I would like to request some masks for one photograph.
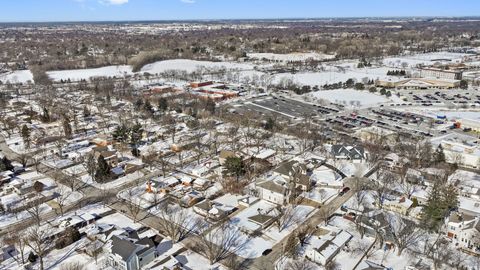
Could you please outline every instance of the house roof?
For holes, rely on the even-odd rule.
[[[111,250],[113,254],[116,254],[120,256],[124,261],[128,261],[132,254],[134,254],[137,249],[137,245],[130,241],[125,239],[123,239],[115,235],[111,238],[112,242],[112,246]]]
[[[285,176],[289,176],[292,171],[293,173],[294,168],[296,165],[300,166],[301,169],[305,171],[307,169],[306,165],[299,162],[300,161],[293,160],[291,160],[281,164],[280,166],[275,169],[274,168],[274,172]]]
[[[350,159],[363,159],[365,156],[365,152],[363,147],[359,146],[351,146],[337,145],[333,145],[331,149],[333,155],[336,156],[344,156]]]
[[[262,214],[258,214],[247,218],[251,221],[261,225],[266,224],[271,221],[274,217],[275,216],[266,215]]]
[[[257,186],[275,193],[284,194],[286,193],[287,189],[287,188],[283,186],[276,183],[274,182],[276,181],[265,181],[258,184],[257,185]]]

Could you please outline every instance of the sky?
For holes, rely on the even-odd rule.
[[[60,21],[113,21],[136,20],[188,20],[229,19],[264,19],[287,18],[359,17],[391,17],[414,16],[480,16],[480,0],[0,0],[0,22],[37,22]]]

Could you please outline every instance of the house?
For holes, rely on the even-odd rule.
[[[266,180],[256,185],[256,190],[260,198],[267,201],[280,205],[284,205],[287,201],[288,188],[285,185],[285,183],[277,180]]]
[[[365,160],[366,158],[366,154],[364,148],[359,146],[352,146],[336,145],[332,145],[331,149],[331,153],[334,158],[338,160],[350,160],[354,162],[361,162]]]
[[[447,237],[451,239],[454,243],[462,248],[474,251],[480,253],[480,238],[477,236],[480,235],[480,218],[478,217],[460,213],[456,212],[452,212],[449,217],[447,221],[446,232]]]
[[[309,241],[305,254],[306,258],[318,264],[322,265],[326,265],[333,260],[333,259],[341,250],[353,237],[351,234],[343,230],[337,231],[339,232],[332,231],[329,235],[320,237],[321,236],[312,236]]]
[[[401,197],[400,199],[391,201],[387,200],[383,203],[383,207],[385,210],[389,210],[403,215],[407,215],[408,211],[413,204],[413,201],[405,197]]]
[[[152,240],[148,238],[144,238],[140,239],[130,238],[123,235],[115,235],[111,237],[111,251],[108,255],[107,264],[115,269],[122,270],[137,270],[142,269],[146,265],[155,259],[155,246]]]
[[[209,180],[204,178],[196,178],[193,182],[193,188],[194,188],[201,191],[206,190],[211,184]]]
[[[196,204],[205,198],[204,197],[200,192],[194,191],[190,191],[182,196],[180,199],[180,204],[185,207],[190,207]]]
[[[171,191],[173,187],[174,187],[180,184],[180,181],[176,178],[172,176],[168,176],[170,177],[163,178],[159,177],[151,179],[151,180],[146,183],[146,191],[149,193],[167,193]]]
[[[309,190],[313,184],[310,178],[311,172],[311,168],[305,164],[299,161],[295,160],[292,160],[285,162],[273,170],[273,174],[277,176],[281,176],[286,182],[291,184],[295,182],[295,188],[299,188],[303,191]]]
[[[258,214],[248,217],[248,220],[253,223],[259,225],[259,230],[261,230],[265,229],[275,222],[275,221],[277,218],[277,216],[269,213],[262,214],[264,213],[258,213]]]
[[[116,167],[118,164],[118,160],[117,151],[112,149],[107,146],[97,146],[92,148],[95,158],[98,159],[100,155],[101,156],[102,156],[110,167]]]
[[[368,260],[364,260],[358,265],[356,269],[361,270],[387,270],[390,269],[386,267]]]
[[[218,221],[222,219],[227,217],[230,214],[236,210],[236,208],[221,204],[221,203],[213,201],[207,199],[193,206],[193,210],[200,215],[201,215],[208,218],[209,219],[214,221]]]

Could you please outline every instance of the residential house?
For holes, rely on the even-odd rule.
[[[389,210],[403,215],[407,215],[408,211],[413,204],[413,201],[405,197],[402,197],[396,200],[390,200],[392,201],[387,200],[383,203],[383,207],[385,210]]]
[[[451,239],[454,243],[462,248],[478,252],[480,251],[480,237],[478,237],[480,234],[480,219],[479,217],[453,212],[449,217],[447,221],[446,232],[447,237]]]
[[[213,201],[207,199],[193,206],[193,210],[197,213],[213,221],[218,221],[224,218],[225,218],[230,214],[236,210],[236,208],[221,204],[221,203]]]
[[[321,237],[317,236],[312,236],[309,241],[307,248],[306,247],[305,257],[312,261],[321,265],[326,265],[333,260],[333,259],[347,244],[353,237],[351,234],[343,230],[337,232],[333,231],[329,234]]]
[[[283,205],[287,202],[288,194],[288,189],[283,181],[273,180],[267,180],[260,183],[256,184],[256,189],[258,196],[262,199],[276,204]]]
[[[290,161],[283,163],[275,169],[273,170],[273,174],[282,177],[287,183],[291,184],[295,183],[295,188],[299,188],[303,191],[309,190],[313,184],[310,178],[312,172],[310,167],[305,164],[299,161],[295,160],[290,160]]]
[[[111,237],[111,251],[108,255],[107,264],[115,269],[122,270],[137,270],[141,269],[156,258],[155,250],[155,246],[152,240],[148,238],[136,239],[135,237],[131,238],[123,235],[115,235]]]
[[[353,146],[337,145],[333,145],[331,148],[331,153],[334,158],[338,160],[349,160],[355,162],[363,162],[366,158],[366,154],[364,148],[360,146]]]

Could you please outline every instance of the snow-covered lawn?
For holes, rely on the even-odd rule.
[[[437,62],[450,63],[457,63],[461,61],[465,56],[469,56],[469,54],[458,53],[444,52],[434,52],[432,53],[426,53],[403,56],[391,57],[383,59],[383,64],[389,67],[394,68],[414,67],[420,64],[425,65],[431,65]]]
[[[13,224],[19,223],[26,219],[33,217],[25,210],[20,212],[16,214],[7,213],[0,216],[0,229],[9,226]],[[47,205],[46,203],[40,205],[40,213],[43,214],[48,212],[52,210],[52,208]]]
[[[139,179],[143,177],[144,175],[142,172],[138,171],[135,172],[119,178],[106,183],[101,184],[94,181],[92,179],[88,174],[82,175],[80,178],[84,183],[89,184],[97,188],[102,189],[109,189],[116,188],[131,182]]]
[[[379,67],[373,68],[354,68],[350,66],[345,68],[341,68],[330,66],[324,72],[307,72],[294,74],[286,73],[282,73],[275,75],[274,80],[277,83],[283,80],[288,79],[301,85],[322,86],[326,84],[330,84],[342,82],[345,82],[349,79],[353,79],[357,82],[362,82],[365,80],[373,80],[382,79],[399,80],[399,77],[391,76],[387,76],[388,68]]]
[[[341,176],[331,169],[325,166],[321,166],[313,171],[311,178],[314,182],[315,181],[317,186],[341,187],[343,186],[343,182]]]
[[[302,221],[312,215],[315,211],[315,207],[300,205],[293,209],[290,220],[284,224],[282,230],[281,230],[274,224],[265,230],[263,230],[263,235],[256,237],[251,237],[243,231],[247,230],[251,231],[254,230],[259,229],[259,225],[252,222],[247,218],[258,214],[258,208],[265,212],[271,207],[275,207],[275,205],[262,200],[245,209],[233,217],[232,216],[230,225],[232,230],[237,230],[241,237],[246,243],[245,247],[242,249],[237,251],[236,254],[244,258],[256,258],[261,256],[262,252],[279,242],[286,237],[302,223]]]
[[[250,53],[246,55],[248,58],[260,60],[266,59],[272,61],[279,61],[283,62],[296,61],[304,61],[308,59],[320,60],[331,59],[335,58],[335,55],[331,55],[316,53],[292,53],[286,54],[264,53]]]
[[[53,71],[48,71],[47,74],[51,79],[55,81],[66,80],[70,79],[72,81],[87,80],[91,78],[98,77],[123,77],[127,75],[133,75],[131,66],[124,65],[122,66],[107,66],[98,68],[86,69],[67,70]]]
[[[302,196],[316,202],[321,203],[319,204],[326,203],[332,199],[339,193],[339,189],[335,188],[321,188],[317,187],[312,189],[312,190],[308,192],[304,192],[301,196]]]
[[[159,61],[145,66],[141,69],[140,73],[147,72],[153,74],[160,73],[164,72],[168,70],[181,70],[190,73],[195,71],[199,68],[212,69],[218,69],[223,68],[231,70],[253,70],[254,66],[249,64],[229,62],[222,62],[200,61],[184,59],[175,59],[171,60]]]
[[[9,82],[14,84],[17,83],[21,83],[34,82],[33,77],[33,75],[30,70],[18,70],[16,71],[4,73],[0,73],[0,81],[5,84],[5,83]]]
[[[329,90],[317,91],[310,94],[315,98],[324,99],[336,103],[341,103],[345,104],[349,106],[353,105],[357,107],[363,107],[368,106],[377,105],[381,103],[389,102],[389,99],[383,96],[371,93],[366,90],[362,91],[351,89],[341,89],[337,90]]]

